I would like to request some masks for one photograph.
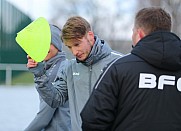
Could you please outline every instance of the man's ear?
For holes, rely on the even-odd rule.
[[[145,34],[143,29],[141,28],[139,29],[138,30],[138,34],[140,39],[141,39],[146,36],[145,35]]]
[[[94,37],[94,33],[92,31],[88,31],[87,36],[88,41],[92,43],[90,44],[94,44],[94,40],[95,42]]]

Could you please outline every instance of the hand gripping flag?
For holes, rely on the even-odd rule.
[[[31,58],[37,62],[39,62],[43,61],[48,53],[50,47],[51,39],[51,35],[50,28],[49,24],[45,18],[41,17],[31,23],[19,32],[17,34],[16,41],[21,47]]]

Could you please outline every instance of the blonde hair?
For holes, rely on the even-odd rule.
[[[63,41],[72,40],[77,40],[83,38],[88,31],[91,31],[91,27],[89,23],[88,24],[87,20],[79,16],[73,16],[75,17],[70,17],[67,21],[63,27],[62,32],[62,39]]]

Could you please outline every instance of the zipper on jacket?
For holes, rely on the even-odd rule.
[[[91,83],[92,71],[92,65],[90,65],[89,68],[89,73],[90,71],[89,76],[89,96],[90,96],[92,91],[91,87]]]

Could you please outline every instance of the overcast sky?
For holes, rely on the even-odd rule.
[[[49,4],[50,0],[6,0],[8,1],[18,8],[19,9],[29,16],[33,19],[35,19],[41,16],[46,17],[44,18],[50,19],[51,17],[51,16],[49,12],[50,9]]]
[[[53,11],[52,2],[61,2],[59,1],[53,0],[55,1],[49,0],[7,0],[19,9],[26,14],[33,20],[38,19],[36,18],[42,17],[46,18],[48,21],[51,20],[51,19],[55,12]],[[127,33],[126,34],[125,29],[121,29],[122,25],[124,28],[124,23],[128,23],[129,20],[130,22],[130,16],[131,18],[133,17],[129,15],[135,13],[133,10],[133,9],[136,5],[136,4],[135,0],[103,0],[97,0],[97,2],[99,2],[101,6],[105,7],[105,9],[109,9],[109,13],[116,11],[115,4],[119,4],[121,6],[120,11],[123,15],[124,13],[124,19],[123,17],[122,21],[119,21],[119,25],[121,23],[120,31],[122,31],[125,33],[117,33],[116,35],[122,34],[117,38],[131,39],[132,30],[132,25],[128,26],[131,28],[129,29],[127,29]],[[59,24],[62,22],[64,23],[61,18],[61,22]],[[64,1],[60,1],[63,3],[64,3]],[[87,18],[84,16],[83,16],[83,17]],[[126,35],[123,35],[124,34]]]
[[[29,15],[32,19],[36,19],[41,16],[42,16],[48,19],[48,21],[51,17],[51,11],[52,7],[50,7],[50,2],[55,2],[51,0],[6,0],[8,1],[14,5],[19,9],[25,13],[25,14]],[[126,14],[131,13],[131,10],[134,6],[136,2],[134,1],[136,0],[118,0],[118,1],[122,7],[122,9]],[[114,11],[114,1],[116,0],[107,0],[101,1],[103,0],[98,0],[96,1],[101,2],[101,5],[109,8],[111,10],[109,11]]]

